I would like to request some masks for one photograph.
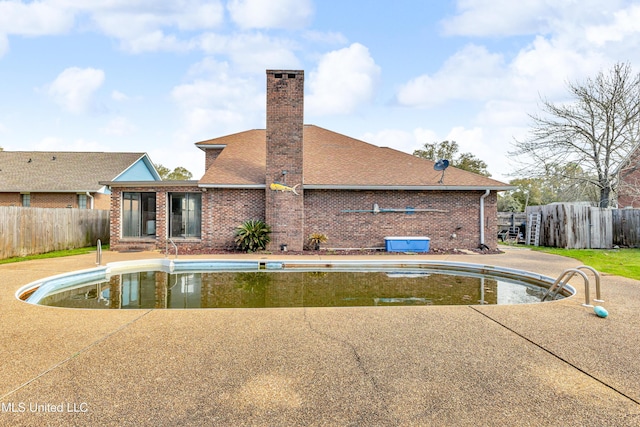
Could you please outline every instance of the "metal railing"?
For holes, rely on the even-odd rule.
[[[585,269],[590,271],[594,274],[596,281],[596,299],[593,301],[600,302],[605,302],[601,298],[600,279],[600,275],[594,268],[584,265],[577,267],[564,270],[543,296],[541,301],[545,301],[551,295],[551,299],[555,299],[558,293],[561,292],[565,285],[577,274],[583,278],[585,286],[585,303],[581,305],[592,308],[590,296],[590,281],[586,274],[581,270]]]
[[[168,239],[167,239],[165,247],[165,257],[168,257],[169,252],[168,245],[170,243],[172,244],[175,250],[175,259],[179,258],[178,257],[178,248],[174,241],[170,238]]]
[[[102,264],[102,246],[101,241],[99,238],[97,241],[96,260],[96,265],[99,266]]]

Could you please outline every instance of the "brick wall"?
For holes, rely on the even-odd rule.
[[[18,207],[22,206],[22,204],[21,197],[19,193],[0,193],[0,206],[14,206]]]
[[[315,232],[322,233],[329,237],[325,247],[344,248],[383,247],[386,236],[425,236],[431,238],[431,247],[435,249],[470,249],[478,247],[480,242],[479,199],[483,192],[463,191],[456,192],[412,191],[361,191],[307,190],[305,194],[305,237]],[[497,242],[496,230],[497,224],[497,197],[494,191],[485,200],[485,244],[492,248],[496,248]],[[416,212],[409,214],[402,212],[381,212],[376,214],[368,212],[341,212],[345,210],[372,210],[375,203],[382,209],[402,209],[409,207],[416,209],[439,209],[447,212]]]
[[[77,195],[74,193],[30,193],[30,207],[51,208],[64,208],[68,207],[77,208],[78,204]]]
[[[310,234],[316,232],[326,234],[329,240],[323,247],[348,248],[385,247],[384,236],[425,236],[430,238],[432,249],[476,249],[480,242],[479,200],[484,191],[439,192],[435,191],[359,191],[337,190],[306,190],[304,198],[304,225],[303,237],[305,245]],[[179,253],[235,248],[234,233],[236,227],[250,219],[265,219],[265,194],[263,190],[243,189],[206,189],[202,194],[202,234],[200,239],[173,239],[179,248]],[[165,249],[167,236],[168,194],[172,192],[188,192],[201,191],[197,187],[129,188],[125,191],[156,192],[156,238],[120,239],[121,189],[114,189],[111,201],[111,245],[114,251],[133,248]],[[492,248],[497,246],[497,195],[493,191],[485,200],[485,244]],[[376,214],[369,212],[341,212],[345,210],[372,210],[375,203],[382,209],[436,209],[446,212],[381,212]],[[279,246],[272,246],[271,251],[279,251]]]
[[[206,248],[223,249],[231,249],[235,247],[234,234],[235,228],[244,222],[251,219],[265,220],[265,194],[263,190],[241,189],[208,189],[203,196],[203,221],[202,232],[203,244]]]
[[[78,194],[74,193],[30,193],[31,207],[48,208],[68,208],[66,207],[78,208]],[[20,193],[0,193],[0,206],[22,206],[22,198]],[[94,193],[94,209],[108,210],[110,206],[110,195]],[[87,208],[90,208],[91,199],[87,196]]]
[[[217,149],[215,148],[208,148],[204,150],[205,152],[205,170],[208,170],[209,168],[223,150],[222,148]]]
[[[265,217],[267,222],[272,228],[271,242],[269,249],[278,251],[281,244],[287,244],[290,250],[302,251],[304,243],[304,200],[302,184],[303,180],[303,135],[304,71],[281,71],[267,70],[266,166],[266,208]],[[273,191],[269,187],[272,182],[280,182],[292,187],[299,184],[296,190],[299,195],[289,192]]]
[[[618,207],[621,208],[629,207],[638,208],[640,207],[640,149],[638,149],[631,158],[628,166],[622,169],[620,173],[620,184],[618,190]]]

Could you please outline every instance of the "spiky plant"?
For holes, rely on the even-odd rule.
[[[235,242],[238,249],[247,252],[254,252],[260,250],[264,250],[270,241],[270,236],[271,228],[263,220],[250,220],[246,221],[235,229]]]
[[[317,233],[312,233],[309,237],[309,244],[313,249],[318,250],[320,246],[321,243],[325,243],[328,239],[326,235],[319,233],[315,232]]]

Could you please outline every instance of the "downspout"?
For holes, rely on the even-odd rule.
[[[86,192],[86,194],[90,199],[90,209],[94,210],[94,197],[88,192]]]
[[[484,194],[480,197],[480,243],[479,248],[482,249],[489,249],[487,245],[485,243],[484,220],[484,199],[490,194],[490,190],[486,189]]]

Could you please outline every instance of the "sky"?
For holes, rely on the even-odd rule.
[[[204,172],[204,153],[193,145],[197,142],[265,126],[265,69],[305,70],[305,121],[370,143],[411,153],[425,144],[454,139],[462,152],[469,152],[486,162],[493,177],[506,182],[514,177],[513,142],[526,138],[542,98],[558,103],[568,101],[567,82],[582,82],[619,62],[630,63],[636,73],[640,70],[640,2],[621,0],[460,0],[454,1],[392,0],[53,0],[27,1],[0,0],[0,146],[6,150],[79,151],[146,151],[154,162],[170,168],[187,167],[197,180]]]

